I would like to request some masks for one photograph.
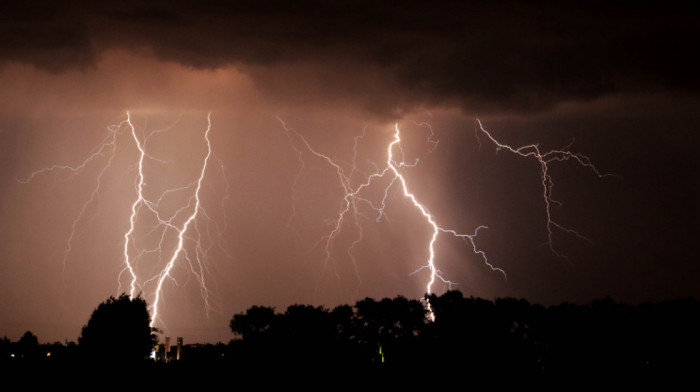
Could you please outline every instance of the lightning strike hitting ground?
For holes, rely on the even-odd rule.
[[[299,140],[312,154],[324,160],[334,168],[344,191],[343,202],[329,234],[321,239],[325,251],[324,271],[329,262],[333,260],[332,249],[333,242],[341,232],[345,221],[351,219],[358,233],[347,252],[351,259],[359,280],[359,274],[355,260],[351,253],[352,248],[362,240],[363,231],[360,222],[362,215],[358,209],[358,204],[362,203],[367,205],[377,213],[376,222],[385,216],[386,200],[391,189],[398,181],[403,196],[410,201],[423,217],[425,221],[432,229],[432,234],[427,242],[427,246],[429,254],[424,266],[413,272],[415,274],[424,269],[429,270],[429,278],[426,287],[427,296],[432,293],[434,284],[438,279],[451,287],[454,283],[445,278],[435,264],[435,245],[440,233],[445,233],[462,239],[470,243],[473,249],[493,271],[498,271],[506,277],[505,271],[491,264],[483,251],[478,250],[474,241],[478,231],[487,226],[479,226],[473,234],[464,234],[439,226],[435,218],[424,205],[420,203],[410,190],[406,179],[402,171],[405,167],[414,167],[417,163],[408,164],[402,160],[396,160],[393,153],[397,148],[402,154],[399,124],[395,123],[393,139],[388,145],[386,151],[386,166],[382,169],[377,167],[375,172],[366,177],[364,181],[353,187],[350,176],[358,171],[355,160],[357,155],[357,137],[353,149],[353,161],[348,175],[342,166],[328,156],[315,150],[303,136],[293,129],[287,126],[284,121],[278,118],[292,147],[301,161],[301,171],[304,167],[301,151],[295,144],[295,140]],[[367,189],[377,180],[388,178],[388,183],[383,190],[381,200],[377,203],[362,195],[363,191]],[[434,135],[432,127],[428,126],[430,133],[428,141],[435,148],[437,142],[432,139]],[[429,303],[426,299],[426,305],[430,319],[434,320],[435,316]],[[415,123],[419,125],[427,124]]]
[[[149,140],[159,134],[170,130],[176,123],[167,128],[155,130],[140,137],[132,120],[131,112],[127,112],[125,120],[116,125],[108,127],[109,133],[94,153],[76,166],[56,165],[36,171],[20,182],[26,184],[43,174],[51,172],[68,174],[71,179],[81,174],[92,164],[102,164],[91,192],[74,221],[63,256],[63,273],[78,231],[78,227],[84,219],[88,209],[95,201],[101,189],[104,175],[112,166],[122,136],[129,136],[137,150],[136,177],[134,182],[135,196],[130,208],[128,229],[124,232],[122,256],[124,266],[118,277],[118,293],[122,293],[122,276],[126,275],[129,294],[132,298],[144,292],[153,301],[150,310],[152,315],[151,326],[162,322],[160,315],[163,299],[163,292],[166,280],[170,280],[177,284],[171,272],[178,262],[184,261],[200,286],[200,292],[207,314],[212,307],[205,277],[208,273],[207,256],[215,241],[221,249],[221,242],[213,240],[208,228],[206,233],[209,238],[205,241],[197,223],[201,216],[208,221],[213,221],[202,205],[201,194],[202,186],[210,161],[214,159],[219,161],[221,176],[225,179],[223,163],[214,156],[210,138],[211,124],[211,112],[207,116],[207,125],[203,136],[206,150],[198,177],[183,186],[166,189],[155,197],[147,197],[147,185],[145,169],[148,160],[164,164],[169,163],[148,154],[146,147]],[[193,190],[185,205],[180,205],[170,216],[163,216],[164,200],[172,195]],[[145,224],[138,223],[148,217],[155,218],[155,225],[144,235],[137,235],[137,229]],[[141,266],[145,255],[158,253],[156,260],[149,260],[148,266]],[[174,233],[176,237],[174,248],[169,251],[165,247]],[[158,266],[165,253],[169,255],[164,266]],[[147,248],[139,245],[139,241],[153,243]],[[219,239],[222,235],[218,225],[214,221]],[[192,242],[193,248],[189,253],[187,242]],[[222,210],[225,216],[224,201],[227,197],[222,200]],[[226,193],[229,186],[226,181]]]
[[[170,272],[174,265],[178,257],[183,250],[184,237],[190,225],[196,218],[201,206],[200,196],[201,184],[206,172],[208,162],[211,155],[211,146],[209,137],[209,133],[211,129],[211,114],[209,113],[207,117],[208,125],[204,137],[206,141],[207,151],[197,183],[197,186],[194,194],[195,204],[189,217],[184,224],[178,235],[178,245],[171,258],[160,274],[155,292],[155,300],[153,306],[153,315],[151,325],[152,326],[158,318],[158,306],[161,294],[163,283],[166,278],[170,276]],[[205,301],[208,299],[208,291],[203,280],[201,282],[206,294],[204,297]],[[200,272],[202,271],[201,264],[199,257],[200,252],[198,250],[197,255],[197,260],[200,267]],[[196,274],[200,277],[204,276],[200,274]]]
[[[492,270],[500,272],[506,277],[505,271],[490,264],[483,251],[478,251],[474,242],[477,233],[480,228],[488,228],[485,226],[478,226],[473,235],[465,234],[460,234],[453,230],[441,228],[436,222],[434,218],[428,211],[416,198],[408,189],[405,177],[400,173],[397,167],[405,164],[403,162],[397,163],[393,158],[393,149],[395,145],[400,145],[400,130],[396,122],[395,129],[394,139],[387,149],[387,167],[391,169],[395,176],[401,183],[404,196],[410,199],[415,207],[419,210],[426,220],[432,226],[433,232],[429,244],[429,257],[425,266],[420,269],[428,268],[430,272],[430,276],[429,281],[426,286],[426,295],[430,295],[432,292],[432,287],[437,278],[451,285],[452,283],[444,278],[436,267],[435,262],[435,253],[434,246],[440,232],[448,233],[466,240],[471,244],[475,252],[481,255],[485,262]],[[434,321],[435,317],[430,304],[426,297],[426,304],[430,319]]]
[[[131,134],[139,152],[137,183],[137,198],[132,205],[131,210],[129,230],[124,235],[124,260],[126,268],[131,276],[130,293],[130,298],[134,297],[138,278],[131,263],[128,250],[129,246],[129,241],[135,228],[135,222],[138,209],[144,201],[143,192],[144,175],[143,172],[143,161],[145,156],[145,152],[142,147],[140,142],[136,134],[135,128],[131,122],[130,113],[127,113],[127,122],[131,130]],[[119,290],[121,292],[121,286]]]

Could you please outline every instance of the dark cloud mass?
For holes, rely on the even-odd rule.
[[[294,64],[318,68],[319,78],[333,74],[339,81],[332,87],[361,99],[363,90],[381,81],[382,87],[400,94],[387,94],[388,110],[406,106],[448,103],[483,111],[503,109],[525,111],[542,109],[567,100],[588,100],[619,92],[669,90],[697,94],[698,51],[693,48],[698,40],[699,8],[694,2],[587,1],[583,2],[478,2],[450,1],[433,2],[361,1],[225,1],[37,2],[3,3],[0,51],[3,60],[27,62],[52,71],[90,67],[103,50],[118,48],[149,50],[161,58],[197,68],[215,68],[233,64],[254,75],[266,73],[265,68]],[[373,72],[379,77],[369,80],[353,77],[360,72]],[[267,85],[271,90],[285,90],[285,85]],[[308,78],[310,72],[299,73]]]

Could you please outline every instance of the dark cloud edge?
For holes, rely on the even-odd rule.
[[[355,1],[252,1],[148,2],[130,1],[118,3],[76,0],[67,2],[33,1],[1,5],[0,62],[24,62],[52,72],[91,68],[104,52],[114,49],[148,49],[158,58],[198,69],[213,69],[234,65],[250,73],[266,90],[283,95],[298,87],[293,83],[276,86],[261,80],[278,67],[292,63],[320,69],[318,83],[333,80],[327,90],[367,100],[364,87],[378,83],[394,97],[365,102],[365,106],[379,112],[396,112],[401,108],[446,103],[483,112],[502,110],[513,112],[537,112],[565,101],[586,101],[618,93],[667,91],[697,97],[700,53],[694,48],[700,37],[700,6],[689,2],[599,1],[565,3],[543,1],[524,5],[514,1],[487,2]],[[371,79],[358,76],[364,72],[377,76]]]

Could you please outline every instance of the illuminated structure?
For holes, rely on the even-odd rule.
[[[183,337],[176,337],[176,346],[171,346],[170,343],[171,337],[165,337],[164,342],[156,345],[152,358],[157,361],[168,362],[172,360],[181,360],[183,356],[182,357],[183,345]]]
[[[183,339],[182,337],[177,337],[177,343],[176,360],[180,360],[182,357]]]

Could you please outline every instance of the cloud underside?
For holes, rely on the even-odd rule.
[[[128,1],[118,5],[88,1],[39,1],[0,5],[0,61],[27,63],[57,74],[72,69],[90,69],[107,50],[145,51],[164,61],[170,61],[200,70],[233,66],[249,74],[262,89],[290,94],[312,84],[323,91],[365,99],[366,105],[381,113],[417,105],[451,104],[481,110],[538,111],[564,101],[589,100],[616,93],[669,91],[697,95],[699,59],[694,47],[698,39],[698,5],[633,2],[540,2],[526,6],[517,2],[409,1],[272,1],[247,1],[150,2]]]

